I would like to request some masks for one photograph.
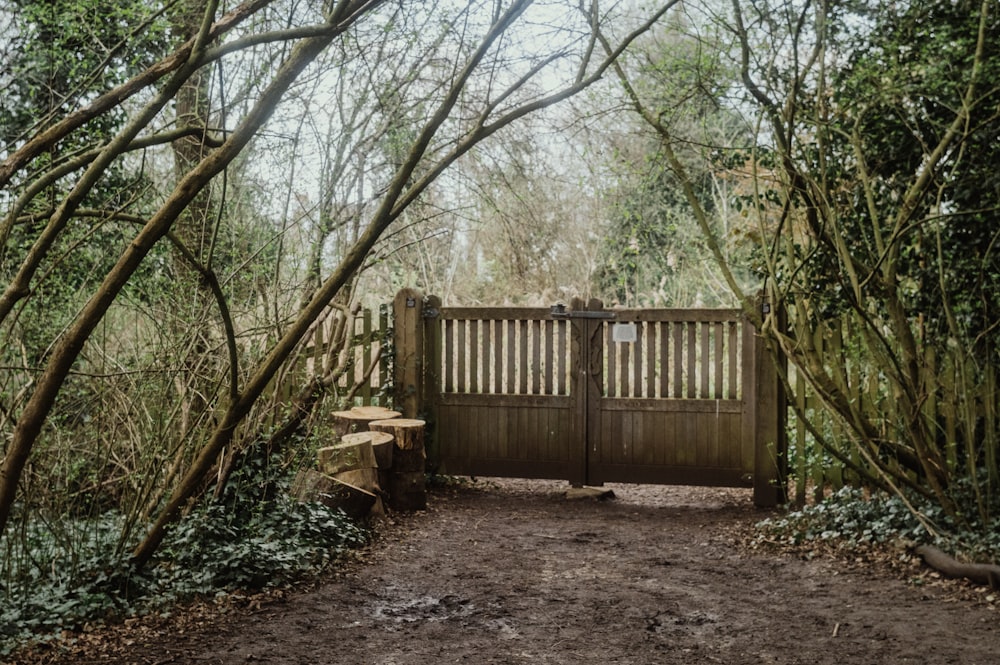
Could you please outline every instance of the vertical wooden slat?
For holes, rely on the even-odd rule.
[[[669,353],[669,338],[670,324],[667,322],[659,322],[657,325],[658,329],[659,349],[659,389],[657,397],[664,398],[669,397],[669,374],[670,370]]]
[[[673,361],[674,365],[673,370],[673,391],[672,395],[675,399],[683,397],[683,373],[684,365],[683,344],[685,327],[683,322],[676,322],[671,324],[671,335],[673,339]]]
[[[490,361],[492,356],[493,350],[491,340],[491,336],[493,328],[489,320],[485,320],[481,322],[481,363],[482,373],[481,380],[482,392],[487,393],[494,393],[491,373],[492,366]]]
[[[381,305],[379,311],[380,347],[382,351],[379,368],[377,373],[378,379],[378,391],[381,396],[380,405],[388,407],[389,403],[386,400],[385,389],[389,384],[388,372],[389,366],[389,355],[386,351],[386,336],[390,328],[389,323],[389,311],[387,305]]]
[[[528,321],[517,321],[518,335],[518,373],[519,377],[518,382],[519,394],[528,394],[528,373],[529,369],[528,364],[529,353],[528,342]]]
[[[424,417],[429,427],[425,430],[425,442],[427,455],[435,462],[439,462],[442,457],[442,446],[441,429],[438,425],[441,421],[441,402],[442,330],[440,315],[423,319],[423,338],[420,348],[422,352],[422,387],[421,395],[423,404],[419,404],[413,416],[409,416],[407,411],[397,404],[393,405],[408,417]],[[441,303],[439,298],[432,295],[425,299],[427,309],[433,312],[440,312]]]
[[[366,406],[370,406],[372,402],[372,383],[370,378],[366,379],[364,374],[375,360],[374,346],[372,343],[372,312],[369,308],[361,311],[361,340],[362,356],[364,360],[361,364],[361,370],[362,374],[358,378],[365,381],[361,385],[361,389],[358,391],[361,397],[361,403]]]
[[[555,373],[554,358],[555,326],[553,321],[541,322],[544,332],[544,364],[543,368],[544,374],[544,394],[549,395],[554,394],[554,385]]]
[[[632,358],[633,366],[633,378],[631,384],[631,391],[630,395],[634,397],[642,397],[644,392],[643,381],[643,359],[644,355],[642,352],[644,340],[644,329],[642,323],[637,323],[637,339],[635,343],[631,345],[633,348]]]
[[[569,347],[569,329],[567,321],[562,320],[555,323],[558,342],[557,349],[557,394],[562,395],[567,395],[567,366]]]
[[[613,348],[618,353],[620,360],[620,367],[619,388],[616,394],[620,397],[630,397],[632,394],[630,390],[630,381],[631,375],[630,368],[632,344],[628,343],[615,343],[612,338],[609,342],[609,348]],[[613,335],[613,326],[608,326],[612,331]]]
[[[393,302],[395,325],[395,348],[396,356],[394,366],[395,405],[409,418],[414,418],[423,404],[423,378],[421,369],[424,353],[423,295],[414,289],[404,289],[399,292]]]
[[[618,369],[617,346],[610,341],[609,332],[610,326],[603,323],[598,323],[601,328],[600,341],[605,351],[606,367],[606,380],[604,388],[604,395],[608,397],[616,397],[620,396],[618,392],[618,383],[617,379]]]
[[[586,320],[565,321],[568,346],[568,393],[570,397],[570,413],[571,423],[569,440],[573,442],[573,461],[568,465],[570,482],[581,485],[587,482],[589,473],[590,419],[588,411],[588,395],[591,379],[589,375],[589,336],[590,328]],[[585,306],[581,298],[574,298],[571,303],[571,309],[575,310]]]
[[[743,419],[740,438],[741,444],[740,466],[746,473],[753,473],[755,469],[755,442],[758,410],[756,408],[757,403],[756,362],[755,330],[748,319],[743,321],[741,334],[742,350],[742,381],[741,392],[743,396]]]
[[[687,389],[686,393],[688,398],[695,398],[697,395],[697,375],[696,371],[697,365],[697,327],[696,323],[688,320],[687,324]]]
[[[529,390],[530,394],[538,395],[541,391],[541,376],[542,366],[541,343],[541,322],[538,320],[532,320],[530,326],[531,362],[528,368],[529,376]]]
[[[468,350],[467,330],[469,322],[465,320],[454,321],[456,329],[455,357],[456,371],[456,377],[455,381],[456,391],[460,393],[467,393],[467,380],[466,373]]]
[[[645,340],[646,360],[646,385],[642,396],[649,398],[655,398],[657,395],[656,387],[658,374],[657,352],[658,348],[657,337],[658,326],[653,322],[647,322],[644,325],[647,332]]]
[[[784,456],[787,445],[785,439],[785,418],[787,407],[784,394],[779,383],[778,367],[763,339],[753,332],[753,359],[755,399],[751,403],[755,408],[753,441],[754,449],[753,495],[755,505],[764,507],[776,505],[785,501],[785,488],[782,481],[784,474]],[[777,318],[779,331],[784,328],[784,320],[780,312]],[[765,308],[766,302],[761,297],[760,306]],[[744,367],[750,366],[744,359]]]
[[[713,396],[717,399],[722,399],[724,395],[723,386],[723,369],[725,362],[723,353],[724,343],[724,324],[720,322],[713,323],[714,351],[712,362],[714,367]]]
[[[472,393],[476,393],[480,392],[479,371],[479,351],[480,347],[479,332],[479,320],[470,320],[469,325],[468,343],[469,363],[468,371],[469,377],[468,392]]]
[[[516,322],[509,319],[506,323],[506,337],[505,341],[506,361],[505,393],[516,393],[516,368],[517,362],[515,338],[516,340]]]
[[[734,321],[730,321],[728,325],[729,327],[729,390],[726,396],[729,399],[739,399],[739,357],[740,353],[739,336],[740,326]]]
[[[444,392],[449,393],[453,393],[455,389],[454,364],[454,331],[455,321],[449,319],[444,321],[444,339],[443,364]]]
[[[657,390],[650,395],[662,398],[670,396],[669,389],[670,364],[668,342],[670,338],[669,331],[669,323],[662,321],[656,324],[656,334],[657,348],[656,352],[658,361],[655,366],[657,374]]]
[[[500,319],[496,319],[494,323],[493,345],[494,349],[493,386],[493,393],[498,394],[506,392],[504,384],[503,374],[505,345],[504,342],[504,322]]]
[[[700,360],[699,364],[700,368],[700,388],[698,393],[698,397],[703,398],[709,398],[710,394],[709,389],[709,380],[712,373],[710,358],[710,351],[711,349],[709,337],[710,327],[709,323],[704,321],[699,324],[700,332]]]

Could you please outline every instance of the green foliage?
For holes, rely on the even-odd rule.
[[[611,203],[595,276],[600,293],[620,303],[633,306],[732,306],[734,297],[725,286],[687,198],[682,178],[671,166],[664,143],[675,154],[719,244],[724,245],[734,274],[749,285],[757,280],[748,272],[747,248],[732,231],[727,189],[732,185],[727,169],[742,165],[740,148],[748,145],[748,134],[724,99],[736,73],[725,58],[725,37],[715,26],[686,6],[668,15],[652,43],[626,61],[631,85],[645,110],[660,127],[656,136],[637,138],[626,134],[613,152],[614,181],[604,195]],[[725,154],[734,164],[720,169],[717,162]]]
[[[903,497],[877,492],[869,494],[858,488],[844,487],[822,501],[790,512],[782,517],[767,519],[757,525],[763,535],[788,545],[798,545],[808,542],[826,542],[849,548],[882,544],[900,541],[915,543],[936,543],[951,551],[961,551],[977,560],[996,561],[1000,556],[1000,501],[993,506],[994,510],[986,522],[969,524],[957,521],[945,512],[939,504],[916,495]],[[978,513],[974,491],[970,484],[963,481],[954,488],[956,502],[971,515]]]
[[[146,22],[159,3],[137,2],[106,3],[101,0],[8,0],[2,4],[11,15],[12,60],[5,64],[9,69],[9,80],[0,99],[0,143],[14,143],[37,123],[49,124],[57,117],[93,95],[93,91],[112,87],[153,62],[165,49],[167,36],[163,25],[155,23],[137,35],[133,33]],[[94,135],[106,134],[121,121],[120,115],[110,114],[91,121],[88,130]]]
[[[980,2],[938,0],[895,4],[861,2],[823,6],[821,12],[793,17],[794,3],[733,4],[747,30],[739,34],[746,57],[748,97],[769,121],[758,139],[766,159],[754,160],[752,185],[741,192],[743,208],[760,225],[760,262],[773,298],[783,300],[792,335],[776,338],[810,388],[803,401],[820,401],[842,431],[819,442],[831,455],[846,454],[869,486],[897,486],[936,502],[961,529],[987,529],[1000,478],[996,363],[1000,329],[999,190],[995,171],[1000,132],[998,77],[1000,73],[1000,18]],[[968,482],[975,516],[955,493]]]
[[[617,301],[623,304],[634,305],[658,291],[663,291],[666,283],[677,278],[680,256],[690,249],[685,247],[683,234],[677,226],[691,223],[679,186],[654,153],[647,161],[645,171],[638,174],[635,181],[627,184],[628,189],[613,211],[614,216],[602,247],[596,279],[601,292],[614,295]]]
[[[259,506],[241,515],[233,515],[221,504],[211,504],[172,529],[159,557],[159,565],[153,569],[156,585],[162,589],[156,596],[162,600],[235,589],[254,589],[286,583],[305,573],[320,570],[346,548],[362,544],[365,539],[364,532],[338,511],[332,511],[321,504],[306,504],[283,498],[264,506]]]
[[[245,471],[222,501],[200,507],[171,529],[155,564],[135,575],[119,541],[126,519],[118,512],[106,512],[94,518],[63,517],[47,523],[38,520],[25,525],[18,534],[8,531],[0,542],[6,561],[0,586],[0,654],[6,653],[28,638],[43,638],[90,622],[142,613],[199,596],[240,589],[255,589],[288,583],[303,575],[321,570],[347,549],[365,543],[366,532],[340,512],[318,504],[298,503],[279,490],[287,484],[287,475],[272,468]],[[273,499],[261,500],[262,489],[277,492]]]
[[[831,85],[837,130],[828,135],[825,152],[814,151],[810,173],[830,178],[843,236],[857,262],[877,266],[880,250],[872,235],[872,226],[881,226],[883,234],[892,234],[899,205],[927,158],[927,153],[947,131],[970,81],[979,20],[978,3],[939,1],[909,4],[904,11],[882,4],[873,5],[854,18],[872,26],[871,32],[845,34],[839,46],[851,54],[846,65],[835,72]],[[1000,91],[992,84],[1000,75],[1000,18],[994,14],[989,23],[979,88],[970,107],[969,132],[938,170],[934,195],[921,198],[896,239],[900,244],[898,264],[900,290],[908,307],[921,317],[928,339],[949,337],[944,312],[952,309],[969,337],[983,344],[996,334],[994,324],[1000,316],[1000,255],[995,246],[1000,226],[1000,181],[994,165],[1000,156],[1000,120],[995,111],[1000,101]],[[844,307],[851,293],[842,284],[836,247],[822,243],[807,267],[806,277],[818,290],[828,289],[827,312]],[[869,204],[857,175],[856,154],[863,154],[871,181],[874,207],[883,218],[871,220]]]
[[[885,543],[898,539],[924,540],[927,536],[925,529],[900,499],[879,494],[868,498],[861,489],[844,487],[820,502],[789,513],[784,517],[765,520],[758,525],[764,534],[778,538],[781,542],[797,545],[807,541],[833,541],[850,546]]]
[[[149,65],[166,50],[167,38],[161,21],[147,22],[156,8],[145,2],[104,3],[97,0],[0,0],[0,10],[11,19],[4,36],[9,40],[4,74],[0,76],[0,154],[16,148],[31,132],[38,132]],[[38,269],[30,297],[23,300],[0,352],[4,364],[34,363],[48,352],[54,332],[64,329],[86,297],[115,261],[134,234],[134,222],[114,218],[149,187],[148,177],[117,164],[107,170],[99,184],[79,202],[79,214],[68,221],[67,226]],[[44,228],[54,208],[72,184],[65,178],[52,182],[21,207],[4,208],[2,222],[11,226],[0,250],[0,278],[8,284]],[[61,141],[58,148],[38,156],[24,174],[29,180],[108,140],[125,120],[123,111],[103,114],[89,121],[84,128]],[[0,201],[11,203],[21,193],[16,176],[13,187],[0,194]],[[147,278],[155,272],[143,270]],[[132,286],[133,293],[143,288]]]

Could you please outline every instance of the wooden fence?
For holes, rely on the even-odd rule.
[[[347,408],[353,406],[391,406],[393,401],[392,388],[392,325],[389,305],[384,305],[377,311],[367,308],[351,311],[333,308],[313,326],[302,346],[302,351],[292,359],[286,371],[277,381],[278,400],[288,400],[295,391],[314,377],[332,374],[336,379],[333,384],[336,395],[336,408]]]
[[[404,292],[391,307],[361,311],[351,318],[334,312],[315,328],[298,363],[295,384],[338,361],[330,344],[340,325],[351,325],[350,344],[346,370],[336,382],[338,396],[352,395],[347,405],[385,405],[415,417],[426,416],[422,396],[440,389],[449,394],[495,396],[503,400],[533,399],[538,396],[567,397],[571,386],[572,343],[569,321],[516,316],[517,310],[505,321],[488,321],[474,316],[478,310],[465,310],[459,319],[447,319],[441,326],[442,357],[428,360],[413,350],[395,350],[392,332],[400,326],[424,332],[423,305]],[[745,381],[741,374],[742,356],[748,349],[735,323],[638,322],[635,346],[606,344],[600,375],[605,398],[621,400],[652,398],[726,400],[741,398]],[[787,457],[784,461],[793,479],[791,491],[797,501],[804,501],[811,491],[815,499],[852,481],[850,466],[821,449],[806,423],[824,436],[850,463],[862,463],[837,419],[828,414],[801,374],[791,365],[787,369]],[[845,319],[827,322],[810,340],[819,353],[840,359],[843,369],[832,373],[840,386],[874,422],[891,422],[897,407],[882,378],[866,370],[850,353],[854,331]],[[954,364],[928,351],[924,362],[937,370],[922,408],[925,416],[937,424],[945,441],[954,442],[962,425],[963,405],[958,403]],[[964,396],[976,404],[980,417],[996,406],[989,392],[996,383],[983,382],[982,395]],[[423,369],[426,361],[442,367],[443,374],[433,377]],[[947,452],[950,465],[958,463],[953,443]],[[427,380],[440,381],[440,387],[423,384]],[[610,325],[600,334],[613,335]]]
[[[958,441],[972,439],[976,454],[988,463],[991,455],[997,455],[997,433],[988,429],[1000,407],[995,370],[989,363],[976,368],[977,376],[964,375],[957,362],[968,350],[956,349],[946,355],[939,355],[933,346],[927,346],[920,361],[926,381],[919,399],[919,414],[936,434],[950,473],[963,472],[959,467],[966,452],[958,450]],[[789,464],[794,480],[794,495],[797,502],[804,502],[811,491],[815,500],[820,500],[825,492],[838,489],[856,480],[850,467],[865,465],[845,428],[824,406],[801,373],[791,366],[787,374],[789,389]],[[881,438],[890,442],[898,436],[898,424],[910,421],[914,415],[901,412],[900,401],[888,379],[875,368],[864,364],[860,349],[863,344],[857,324],[846,317],[823,322],[807,341],[820,357],[835,359],[826,369],[838,388],[855,407],[865,421],[878,424]],[[835,450],[837,456],[821,448],[811,430],[817,431]]]

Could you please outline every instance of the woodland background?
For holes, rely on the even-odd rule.
[[[998,490],[997,344],[1000,266],[997,256],[1000,128],[1000,18],[996,1],[873,2],[673,0],[662,2],[285,0],[122,2],[90,0],[0,0],[0,437],[0,590],[6,597],[0,630],[9,639],[228,585],[259,584],[323,563],[364,535],[341,517],[283,499],[288,475],[324,438],[324,414],[349,403],[353,318],[361,306],[378,307],[402,287],[415,286],[452,304],[552,304],[578,295],[629,306],[743,306],[778,358],[785,357],[798,446],[789,451],[795,499],[847,484],[850,502],[877,493],[911,536],[944,542],[980,558],[996,557]],[[333,341],[307,373],[298,368],[319,329]],[[751,304],[761,288],[776,306],[765,319]]]

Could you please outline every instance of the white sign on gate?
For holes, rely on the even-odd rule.
[[[635,343],[637,340],[637,328],[634,322],[614,324],[612,331],[612,337],[614,342],[619,343]]]

